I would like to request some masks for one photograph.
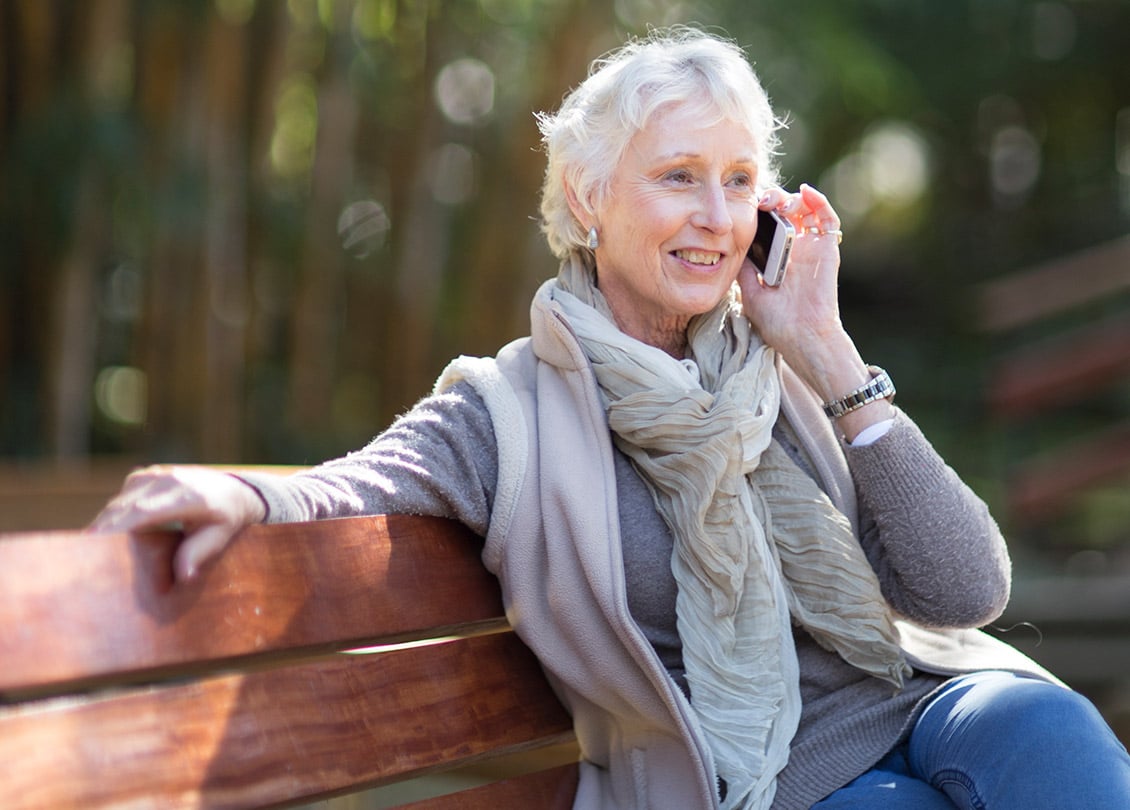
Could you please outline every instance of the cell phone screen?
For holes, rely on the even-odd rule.
[[[786,220],[771,212],[758,209],[758,225],[754,240],[748,252],[750,258],[761,273],[764,283],[770,286],[778,286],[782,281],[786,272],[793,241],[794,231],[793,226]]]
[[[764,274],[768,257],[778,225],[778,220],[769,212],[758,208],[758,224],[753,242],[750,247],[748,254],[756,267]]]

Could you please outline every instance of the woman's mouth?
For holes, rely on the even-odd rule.
[[[721,260],[721,253],[712,251],[692,250],[675,250],[674,255],[681,260],[696,265],[708,267],[716,265]]]

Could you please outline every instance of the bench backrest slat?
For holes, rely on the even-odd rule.
[[[0,760],[11,764],[0,791],[6,810],[73,807],[100,808],[127,806],[133,801],[151,806],[261,807],[374,786],[495,755],[570,740],[571,720],[545,689],[536,659],[510,632],[369,655],[341,654],[297,666],[142,689],[127,696],[70,707],[46,700],[43,706],[0,718]]]
[[[480,564],[481,541],[459,523],[431,518],[382,516],[301,524],[252,527],[232,543],[219,565],[203,569],[198,581],[171,589],[171,557],[177,541],[172,534],[98,536],[74,532],[7,536],[0,544],[0,689],[0,698],[26,694],[49,694],[133,671],[137,680],[187,664],[194,668],[241,656],[270,656],[304,650],[323,651],[419,637],[445,627],[456,629],[504,620],[497,582]]]

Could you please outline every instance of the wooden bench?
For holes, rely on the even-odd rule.
[[[169,561],[178,539],[174,534],[94,535],[73,531],[0,535],[0,762],[4,763],[0,802],[4,810],[131,807],[277,807],[298,805],[463,766],[489,771],[489,762],[536,750],[549,751],[547,757],[522,756],[517,768],[548,762],[548,768],[405,805],[417,810],[447,808],[571,808],[578,778],[571,720],[552,692],[536,660],[505,623],[496,580],[481,567],[481,541],[459,524],[436,519],[388,516],[249,528],[193,582],[172,587]]]

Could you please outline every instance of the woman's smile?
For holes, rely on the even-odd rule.
[[[695,268],[714,269],[721,259],[722,254],[712,251],[710,252],[701,250],[681,249],[673,252],[675,257]]]

